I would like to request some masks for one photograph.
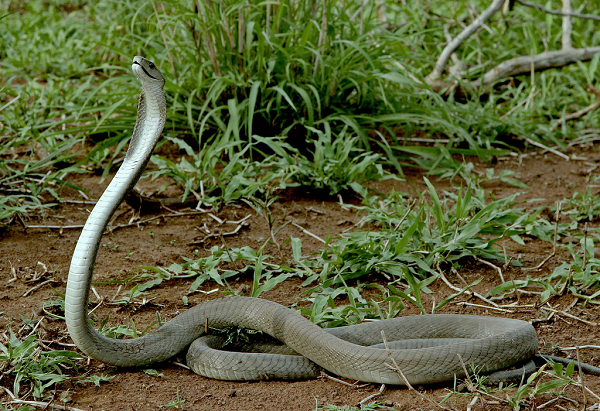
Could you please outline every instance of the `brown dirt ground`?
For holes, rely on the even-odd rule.
[[[315,410],[315,404],[356,405],[363,399],[379,390],[379,386],[369,385],[363,388],[353,388],[328,379],[294,382],[271,381],[255,382],[225,382],[205,379],[169,361],[154,368],[164,375],[160,378],[148,375],[137,369],[116,369],[98,362],[80,360],[78,372],[96,374],[109,373],[115,378],[98,386],[74,381],[59,385],[55,396],[68,389],[72,407],[87,410],[152,410],[161,408],[179,396],[185,400],[180,409],[189,410]],[[14,319],[13,330],[21,325],[20,315],[33,319],[41,319],[43,302],[55,298],[50,285],[64,293],[71,254],[79,234],[79,229],[26,228],[15,223],[0,238],[0,312],[0,333],[7,329],[9,319]],[[211,230],[229,230],[207,214],[190,216],[159,218],[138,227],[122,228],[104,236],[95,271],[95,281],[100,282],[126,278],[132,270],[144,265],[168,266],[198,249],[202,257],[212,245],[223,246],[220,238],[202,241],[203,235],[196,227],[205,224]],[[530,186],[529,190],[518,189],[500,181],[484,183],[484,187],[500,199],[515,192],[525,191],[519,200],[542,199],[527,206],[552,205],[558,200],[570,198],[574,191],[585,192],[589,177],[600,162],[599,150],[590,146],[566,151],[576,159],[568,161],[549,153],[536,153],[518,158],[500,159],[493,167],[497,170],[510,169],[518,172],[518,178]],[[335,198],[322,198],[295,189],[278,193],[282,198],[272,207],[279,224],[285,220],[293,221],[320,237],[339,234],[357,220],[355,213],[342,208]],[[157,309],[165,321],[186,308],[181,301],[191,283],[176,279],[152,290],[152,301],[146,304],[120,305],[100,304],[95,312],[99,319],[110,314],[110,325],[126,324],[133,318],[139,330],[155,320]],[[534,322],[539,336],[541,353],[557,353],[556,347],[597,345],[600,330],[577,320],[556,314],[548,321]],[[449,385],[416,387],[419,394],[401,387],[389,387],[376,399],[399,410],[439,409],[427,400],[438,401],[448,392]],[[238,220],[250,214],[249,225],[234,236],[225,237],[228,247],[250,245],[256,248],[269,236],[265,221],[246,205],[229,205],[215,215],[223,219]],[[38,217],[27,218],[26,224],[73,225],[84,223],[90,205],[64,203],[48,212],[44,220]],[[539,309],[519,309],[512,313],[502,313],[483,308],[459,304],[464,301],[478,305],[481,301],[464,296],[442,308],[444,313],[474,313],[486,315],[504,315],[529,321],[545,317]],[[276,237],[284,248],[280,254],[272,244],[265,248],[277,263],[289,260],[292,251],[285,239],[292,235],[301,238],[304,254],[320,249],[321,244],[289,223]],[[524,247],[510,242],[510,255],[519,257],[524,266],[534,267],[552,252],[552,246],[537,240],[527,240]],[[497,271],[483,264],[470,261],[461,272],[467,282],[485,278],[474,288],[482,295],[499,283]],[[47,347],[62,349],[71,342],[63,322],[46,317],[40,325]],[[410,172],[406,182],[389,181],[373,183],[372,188],[385,192],[395,189],[409,194],[425,190],[422,172]],[[261,296],[288,306],[300,299],[301,280],[291,279]],[[547,274],[569,256],[561,249],[540,270],[527,272],[517,267],[508,267],[503,274],[516,279]],[[562,398],[544,408],[548,410],[581,409],[583,402],[581,390],[570,386]],[[87,175],[75,178],[74,183],[87,190],[90,198],[98,198],[108,181],[99,185],[99,176]],[[592,305],[584,307],[580,304],[569,309],[571,314],[589,321],[600,322],[600,308]],[[435,294],[423,296],[427,307],[451,294],[451,290],[440,282],[431,287]],[[490,398],[479,398],[472,410],[509,410],[509,406]],[[95,285],[98,295],[108,301],[118,293],[118,285]],[[600,352],[596,349],[581,349],[582,361],[600,366]],[[121,205],[113,225],[126,223],[135,213],[128,205]],[[555,309],[564,310],[571,306],[575,297],[567,295],[549,301]],[[473,396],[457,396],[448,404],[464,410]],[[189,296],[189,304],[197,304],[220,295],[197,293]],[[543,394],[529,400],[530,409],[554,398],[557,394]],[[586,376],[586,386],[600,395],[600,377]],[[61,194],[65,200],[83,200],[75,190],[64,188]],[[252,280],[247,276],[231,282],[235,290],[248,287]],[[431,177],[438,189],[449,188],[452,183]],[[467,158],[476,164],[476,170],[482,171],[491,165]],[[145,180],[138,185],[147,190],[157,186]],[[164,210],[144,215],[142,219],[170,212]],[[537,301],[531,297],[521,296],[521,304]],[[10,376],[5,375],[1,383],[11,388]],[[217,287],[214,283],[207,283],[201,288],[206,291]],[[52,280],[25,295],[27,291],[46,280]],[[599,401],[588,394],[588,405]],[[8,396],[0,393],[0,403],[8,401]],[[461,285],[455,277],[447,273],[452,282]],[[92,295],[91,305],[99,304],[97,298]],[[407,309],[405,314],[415,314],[415,310]],[[384,283],[386,279],[370,278]],[[36,274],[42,278],[31,281]]]

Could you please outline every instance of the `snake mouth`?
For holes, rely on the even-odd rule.
[[[145,67],[141,65],[141,64],[136,61],[135,60],[133,64],[139,65],[142,69],[146,75],[156,80],[158,80],[158,79],[148,73],[148,72],[145,68]]]

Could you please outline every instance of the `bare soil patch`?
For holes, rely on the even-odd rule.
[[[226,382],[211,380],[196,375],[171,361],[154,367],[163,377],[153,377],[137,369],[117,369],[95,361],[81,361],[79,372],[93,374],[110,373],[115,378],[98,386],[73,382],[60,385],[56,394],[68,389],[72,401],[67,405],[86,410],[153,410],[164,407],[178,397],[186,400],[179,407],[186,410],[314,410],[316,404],[356,405],[364,398],[378,391],[380,386],[371,385],[361,388],[352,388],[328,379],[293,382],[272,381],[252,382]],[[0,319],[0,329],[6,329],[10,317],[18,327],[21,315],[31,319],[40,319],[43,302],[55,298],[52,288],[64,292],[71,257],[80,229],[28,229],[14,223],[0,238],[0,309],[4,314]],[[217,236],[208,238],[197,227],[206,226],[212,233],[229,229],[207,214],[159,218],[140,225],[117,229],[104,236],[97,260],[94,281],[103,284],[131,276],[131,271],[141,266],[165,266],[182,261],[182,256],[192,257],[195,249],[203,257],[213,245],[223,246],[223,240]],[[566,152],[576,160],[567,161],[552,154],[539,153],[519,158],[502,160],[493,166],[496,170],[510,169],[518,172],[518,178],[530,186],[529,190],[519,189],[499,181],[482,185],[499,199],[520,191],[520,200],[542,199],[529,204],[531,208],[569,198],[576,191],[585,192],[590,172],[600,161],[600,155],[594,146]],[[342,208],[337,198],[325,197],[297,190],[288,190],[277,194],[282,197],[273,207],[273,215],[281,222],[291,220],[321,238],[338,235],[357,221],[355,213]],[[109,325],[128,324],[133,317],[138,330],[155,321],[158,310],[163,320],[168,320],[187,308],[182,300],[189,287],[189,281],[166,281],[151,292],[150,301],[145,304],[113,305],[108,303],[119,291],[119,284],[96,285],[95,289],[103,301],[94,312],[100,319],[110,315]],[[555,347],[596,345],[600,337],[600,330],[569,317],[555,315],[549,320],[534,323],[540,339],[539,350],[543,353],[557,354]],[[223,220],[239,220],[249,215],[248,225],[235,235],[223,237],[228,247],[248,245],[257,248],[270,236],[265,220],[245,205],[230,205],[214,215]],[[35,217],[25,222],[30,225],[66,226],[84,223],[91,205],[64,203],[48,212],[44,219]],[[291,248],[285,240],[291,236],[301,237],[304,254],[321,249],[321,243],[289,223],[277,236],[282,251],[271,244],[264,249],[277,263],[291,260]],[[530,321],[545,316],[539,309],[525,309],[504,313],[459,303],[482,303],[464,296],[445,306],[441,312],[506,316]],[[389,387],[375,399],[399,410],[435,409],[436,407],[403,387]],[[499,283],[497,272],[488,266],[474,261],[466,264],[461,273],[468,282],[484,277],[474,289],[482,295]],[[538,264],[552,251],[552,245],[538,240],[528,240],[524,247],[511,242],[510,255],[521,255],[520,261],[530,267]],[[552,306],[589,321],[600,322],[600,307],[573,305],[574,296],[566,295],[551,300]],[[297,302],[302,291],[301,280],[289,279],[261,297],[286,305]],[[63,322],[47,318],[41,322],[47,347],[62,349],[71,342]],[[371,184],[373,188],[385,193],[393,189],[411,194],[425,190],[421,172],[410,172],[406,182],[384,181]],[[569,256],[561,249],[540,270],[526,272],[517,267],[509,267],[503,275],[517,279],[548,274]],[[570,387],[563,398],[544,409],[581,409],[583,402],[581,391]],[[90,198],[98,198],[107,183],[98,184],[99,176],[87,175],[75,178],[74,183],[87,190]],[[440,281],[431,287],[435,294],[423,296],[428,306],[454,293]],[[415,387],[428,398],[439,401],[450,385]],[[509,410],[507,405],[485,397],[473,406],[473,410]],[[124,203],[118,210],[113,225],[126,224],[136,212]],[[582,361],[600,367],[600,350],[581,349]],[[211,294],[196,293],[188,297],[190,306],[222,295],[219,291]],[[586,386],[600,395],[600,377],[586,376]],[[251,277],[236,278],[231,284],[234,289],[249,288]],[[460,397],[449,402],[458,409],[464,409],[473,397]],[[76,191],[65,188],[62,193],[64,200],[83,200]],[[536,397],[530,404],[538,405],[553,398],[553,393]],[[452,182],[432,179],[437,189],[450,187]],[[168,209],[140,216],[142,220],[155,216],[169,214]],[[201,287],[204,292],[218,287],[215,283],[206,283]],[[538,301],[535,297],[521,296],[522,304]],[[479,171],[491,166],[472,159]],[[147,190],[157,185],[143,180],[140,185]],[[10,398],[0,392],[0,403]],[[460,286],[457,279],[448,274],[451,281]],[[2,384],[12,385],[6,375]],[[404,314],[415,314],[416,310],[407,309]],[[93,295],[93,306],[101,302]],[[598,401],[588,396],[588,404]],[[125,283],[121,291],[133,286]],[[31,289],[48,280],[52,280],[35,289]],[[369,278],[384,283],[385,279]],[[357,199],[344,198],[347,203]]]

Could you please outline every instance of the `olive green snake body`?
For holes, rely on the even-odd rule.
[[[448,381],[464,375],[464,365],[486,372],[504,369],[535,356],[538,342],[535,330],[529,323],[518,320],[481,316],[440,314],[403,317],[325,331],[293,311],[279,304],[258,298],[230,297],[207,302],[185,311],[155,331],[139,338],[124,340],[109,338],[98,333],[90,323],[87,308],[93,270],[100,241],[108,222],[123,199],[136,183],[147,163],[165,124],[166,104],[163,88],[165,80],[158,68],[151,61],[135,56],[132,68],[143,87],[138,106],[138,116],[130,145],[122,165],[90,214],[74,251],[68,278],[65,302],[65,314],[68,330],[75,344],[88,356],[116,366],[141,366],[170,359],[192,345],[188,354],[188,365],[197,372],[213,378],[236,380],[267,378],[309,378],[319,369],[315,364],[335,374],[360,381],[395,384],[418,384]],[[233,325],[260,330],[276,338],[300,355],[246,354],[221,351],[206,354],[207,348],[215,341],[194,340],[205,334],[206,322],[215,328]],[[382,346],[382,331],[389,343],[388,347]]]

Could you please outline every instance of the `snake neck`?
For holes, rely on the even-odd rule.
[[[75,344],[86,354],[94,358],[99,358],[100,343],[104,338],[91,326],[87,310],[91,282],[95,261],[103,233],[116,210],[125,197],[134,187],[148,162],[165,124],[166,116],[166,103],[162,86],[143,85],[143,90],[140,96],[136,123],[131,141],[123,163],[89,215],[78,241],[73,255],[69,272],[65,297],[65,317],[68,330]]]

